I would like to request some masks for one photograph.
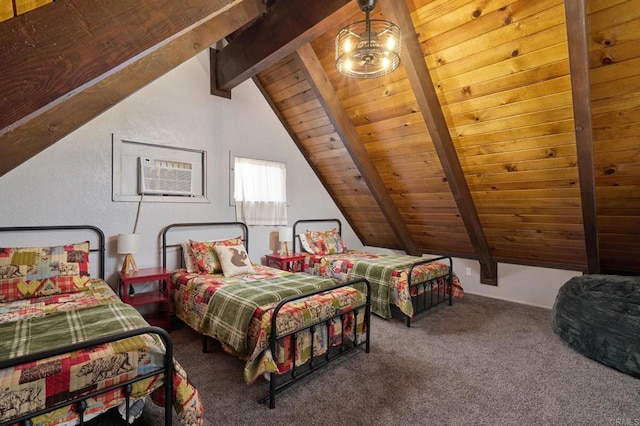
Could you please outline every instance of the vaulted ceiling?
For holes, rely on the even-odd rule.
[[[325,0],[321,2],[238,0],[139,1],[58,0],[22,14],[17,6],[25,0],[0,1],[0,108],[0,177],[173,67],[212,45],[212,94],[232,96],[234,86],[252,77],[364,245],[477,259],[481,266],[481,282],[497,284],[497,262],[550,267],[596,273],[640,274],[640,0],[406,0],[379,0],[372,17],[393,20],[403,32],[401,68],[386,76],[369,80],[353,80],[339,74],[334,67],[334,36],[342,26],[364,18],[355,0]]]

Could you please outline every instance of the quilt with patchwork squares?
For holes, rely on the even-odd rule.
[[[337,319],[327,328],[313,334],[313,347],[311,333],[304,331],[296,336],[297,349],[294,361],[289,338],[279,342],[275,362],[268,346],[273,308],[285,297],[332,286],[337,281],[304,274],[287,272],[254,263],[254,273],[237,275],[227,279],[221,274],[207,274],[189,273],[183,268],[172,273],[172,295],[175,314],[197,332],[217,339],[226,351],[246,361],[244,375],[246,382],[251,383],[264,372],[284,373],[292,367],[304,364],[310,357],[312,347],[314,356],[324,353],[329,347],[341,341],[342,334],[356,342],[363,341],[366,330],[364,324],[366,294],[352,287],[346,287],[306,298],[286,305],[278,314],[278,330],[297,330],[322,319],[329,318],[335,312],[345,313],[342,321]],[[355,316],[354,307],[361,307]]]
[[[413,256],[377,254],[347,249],[344,253],[320,255],[310,254],[304,258],[304,272],[314,275],[334,278],[343,281],[359,278],[367,278],[372,286],[372,312],[384,318],[391,318],[390,306],[395,304],[406,316],[413,317],[414,311],[410,298],[416,294],[409,294],[408,271],[412,264],[427,259]],[[440,262],[434,262],[416,266],[412,273],[412,282],[422,282],[447,273],[450,265]],[[464,293],[459,278],[453,273],[452,288],[453,297],[462,298]],[[439,285],[445,285],[443,280]],[[415,293],[416,289],[411,290]]]
[[[162,365],[165,349],[159,336],[141,335],[92,348],[0,370],[0,422],[35,410],[133,378]],[[23,299],[0,304],[0,360],[5,360],[99,337],[148,326],[148,324],[134,308],[121,302],[105,281],[91,279],[91,285],[84,291]],[[202,425],[202,407],[197,390],[190,384],[182,367],[174,361],[173,389],[174,393],[174,408],[184,425]],[[103,412],[122,403],[122,389],[117,389],[87,400],[88,404],[85,416]],[[164,395],[162,388],[163,378],[159,375],[134,383],[131,398],[138,398],[151,393],[159,401]],[[33,418],[34,424],[56,424],[77,418],[71,407],[67,406],[50,413]]]

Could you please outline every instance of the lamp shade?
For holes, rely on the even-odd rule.
[[[119,234],[117,241],[117,254],[130,254],[135,253],[139,250],[140,236],[139,234]]]
[[[293,229],[289,227],[286,227],[279,230],[279,241],[282,242],[288,242],[293,240]]]

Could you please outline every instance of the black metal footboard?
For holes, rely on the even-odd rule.
[[[116,389],[121,388],[126,402],[126,418],[129,418],[129,402],[133,383],[162,374],[164,378],[165,394],[165,425],[172,425],[173,375],[173,345],[169,333],[161,328],[150,326],[93,339],[66,346],[5,360],[0,362],[0,370],[80,350],[89,348],[143,334],[156,334],[163,340],[166,350],[164,357],[163,365],[152,371],[120,383],[66,400],[44,408],[17,416],[8,421],[1,422],[0,426],[12,424],[31,425],[31,418],[47,413],[66,406],[75,405],[75,410],[78,414],[80,424],[84,424],[84,412],[87,407],[87,399]],[[97,262],[98,278],[104,279],[105,273],[105,234],[100,228],[90,225],[56,225],[48,226],[0,227],[0,233],[6,233],[28,241],[34,238],[39,239],[40,231],[50,232],[60,237],[66,245],[69,237],[67,231],[78,232],[89,238],[92,247],[89,251]]]
[[[291,370],[281,375],[270,373],[270,390],[268,395],[262,398],[259,402],[264,404],[268,399],[270,408],[275,408],[275,396],[298,381],[358,347],[364,344],[366,353],[370,352],[370,317],[371,295],[370,284],[365,278],[337,284],[331,287],[286,298],[277,305],[272,314],[271,323],[271,332],[269,340],[269,344],[274,361],[277,366],[277,345],[280,340],[291,335],[291,354],[293,358]],[[366,287],[366,303],[351,307],[348,311],[338,312],[332,316],[321,320],[302,329],[280,334],[277,330],[277,315],[285,304],[317,294],[328,292],[345,286]],[[314,350],[313,343],[315,334],[319,327],[329,327],[331,321],[337,319],[343,322],[346,314],[352,311],[354,315],[354,334],[351,340],[342,332],[340,346],[329,347],[323,356],[313,357]],[[295,362],[297,349],[296,340],[297,334],[307,330],[311,333],[311,358],[302,366],[296,366]],[[361,309],[364,309],[364,323],[366,339],[364,342],[359,342],[357,337],[357,316]]]
[[[135,336],[146,334],[156,334],[163,340],[166,351],[163,366],[129,380],[57,403],[39,410],[26,413],[1,423],[0,426],[10,425],[18,423],[26,426],[32,424],[31,418],[74,404],[79,418],[79,424],[84,424],[84,412],[87,407],[87,399],[116,389],[121,388],[126,402],[125,418],[129,419],[129,403],[133,383],[161,374],[164,376],[165,398],[165,425],[172,425],[173,373],[173,345],[169,333],[161,328],[149,326],[142,328],[89,340],[66,346],[23,356],[14,358],[0,362],[0,370],[84,349],[90,348]]]
[[[448,301],[449,305],[452,305],[453,299],[453,294],[452,290],[453,282],[452,258],[448,256],[443,256],[418,262],[412,265],[408,272],[408,286],[414,311],[414,315],[425,311],[441,303]],[[431,276],[428,280],[414,283],[412,279],[413,272],[415,268],[421,265],[446,260],[447,258],[449,262],[449,268],[447,273],[435,276]],[[411,317],[406,316],[406,324],[409,328],[411,324]],[[443,279],[445,279],[445,286],[440,285]]]

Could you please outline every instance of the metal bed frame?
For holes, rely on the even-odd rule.
[[[340,345],[336,348],[329,347],[324,356],[316,357],[311,356],[305,368],[298,369],[293,361],[292,369],[280,377],[274,372],[270,372],[270,387],[269,394],[261,399],[261,403],[269,401],[269,408],[275,408],[275,396],[295,383],[310,374],[327,365],[331,362],[347,354],[359,346],[364,344],[366,353],[370,353],[370,316],[371,294],[369,282],[365,278],[337,284],[331,287],[283,299],[275,308],[272,315],[271,330],[269,341],[269,346],[276,365],[277,346],[279,341],[288,336],[292,336],[291,343],[291,351],[293,359],[296,360],[296,338],[297,334],[306,330],[311,331],[311,354],[314,353],[313,343],[316,330],[320,327],[326,327],[328,331],[331,321],[338,318],[343,322],[345,314],[352,312],[356,320],[361,309],[365,308],[364,323],[366,338],[364,342],[357,342],[357,323],[354,327],[353,341],[345,342],[345,336],[342,332]],[[366,287],[366,302],[348,311],[343,311],[303,328],[287,333],[277,333],[277,315],[285,304],[317,294],[328,292],[342,287],[359,285],[363,283]]]
[[[408,272],[408,284],[415,316],[444,302],[448,302],[449,307],[453,304],[452,289],[453,276],[452,265],[452,258],[449,256],[443,256],[435,258],[428,259],[413,264]],[[449,261],[449,272],[445,275],[439,275],[428,280],[415,283],[412,282],[412,274],[415,267],[446,259]],[[403,314],[405,318],[407,328],[411,326],[411,317]],[[440,280],[446,276],[446,284],[444,287],[440,286]],[[427,292],[430,295],[427,304]],[[415,289],[415,294],[413,294],[413,289]]]
[[[182,252],[182,248],[180,243],[167,244],[167,235],[172,228],[192,228],[223,227],[233,227],[235,226],[240,228],[242,233],[241,238],[244,243],[245,248],[248,252],[249,248],[248,229],[247,225],[242,222],[200,222],[202,223],[193,222],[191,223],[176,223],[168,225],[163,229],[161,234],[162,246],[162,264],[163,268],[167,269],[167,248],[178,248],[180,255],[178,261],[178,265],[184,266]]]
[[[310,374],[326,366],[331,362],[349,353],[355,348],[364,345],[366,354],[370,352],[370,315],[371,297],[370,284],[365,278],[351,281],[339,283],[330,287],[293,296],[283,299],[274,309],[271,320],[271,332],[269,338],[269,346],[275,363],[277,364],[277,346],[279,341],[291,335],[291,351],[294,361],[296,357],[296,337],[298,333],[309,330],[311,334],[311,353],[313,354],[314,333],[321,327],[329,327],[331,321],[338,319],[342,322],[346,314],[353,312],[355,318],[364,308],[364,323],[366,339],[362,342],[357,341],[357,327],[354,327],[354,333],[353,340],[346,340],[343,333],[340,345],[329,349],[323,356],[310,358],[303,366],[296,367],[295,362],[292,363],[292,369],[284,374],[270,373],[269,388],[269,393],[259,400],[260,404],[269,401],[269,408],[275,408],[275,399],[276,395]],[[331,291],[342,287],[362,285],[366,288],[366,301],[362,304],[352,307],[348,310],[337,312],[331,317],[325,318],[303,328],[286,333],[277,333],[277,317],[284,305],[314,295]],[[162,232],[162,267],[167,268],[167,248],[178,248],[181,252],[181,245],[177,243],[167,244],[167,234],[172,228],[189,227],[228,226],[239,226],[242,230],[242,238],[248,251],[248,227],[242,222],[209,222],[205,223],[177,223],[166,226]],[[209,337],[203,334],[203,352],[208,352],[207,343]],[[179,265],[183,266],[183,257],[180,256]]]
[[[421,260],[415,263],[409,268],[408,275],[408,282],[409,290],[414,311],[414,316],[447,301],[450,307],[453,303],[453,282],[452,259],[449,255],[435,258]],[[448,259],[449,265],[449,272],[445,274],[433,277],[425,281],[413,282],[413,270],[418,266],[444,260]],[[297,227],[302,224],[313,223],[335,223],[339,235],[342,235],[342,225],[340,220],[336,218],[328,219],[304,219],[296,221],[293,226],[293,251],[296,252],[296,243],[298,239]],[[411,317],[403,313],[395,306],[391,305],[392,310],[397,312],[405,318],[406,327],[411,327]],[[446,280],[446,285],[441,287],[440,283],[443,278]]]
[[[193,223],[178,223],[167,225],[162,231],[161,235],[162,264],[163,268],[167,269],[167,248],[173,248],[179,250],[179,258],[178,263],[181,267],[185,267],[182,247],[180,243],[167,244],[167,235],[172,228],[203,228],[217,226],[224,227],[226,226],[231,227],[236,226],[240,228],[242,233],[241,238],[248,253],[249,242],[248,237],[248,228],[246,224],[242,222],[205,222],[199,223],[195,222]],[[202,353],[208,353],[208,336],[202,334]]]
[[[0,423],[0,426],[15,424],[29,426],[33,424],[31,418],[71,405],[75,405],[74,409],[78,413],[79,424],[84,425],[84,412],[87,407],[87,399],[113,390],[121,387],[126,404],[125,415],[129,419],[129,404],[133,383],[162,374],[164,378],[165,396],[165,425],[172,425],[172,410],[173,388],[172,376],[173,372],[173,344],[169,333],[162,328],[150,326],[138,329],[101,337],[70,345],[10,359],[0,362],[0,370],[23,364],[37,361],[75,351],[89,348],[143,334],[156,334],[163,340],[165,347],[165,353],[163,366],[132,379],[60,402],[36,411],[29,412]],[[14,233],[44,231],[61,231],[76,230],[92,232],[98,241],[98,248],[91,248],[89,253],[97,253],[99,264],[99,278],[104,280],[105,265],[105,237],[103,231],[97,227],[90,225],[70,225],[68,226],[34,226],[12,227],[0,227],[0,232]]]

